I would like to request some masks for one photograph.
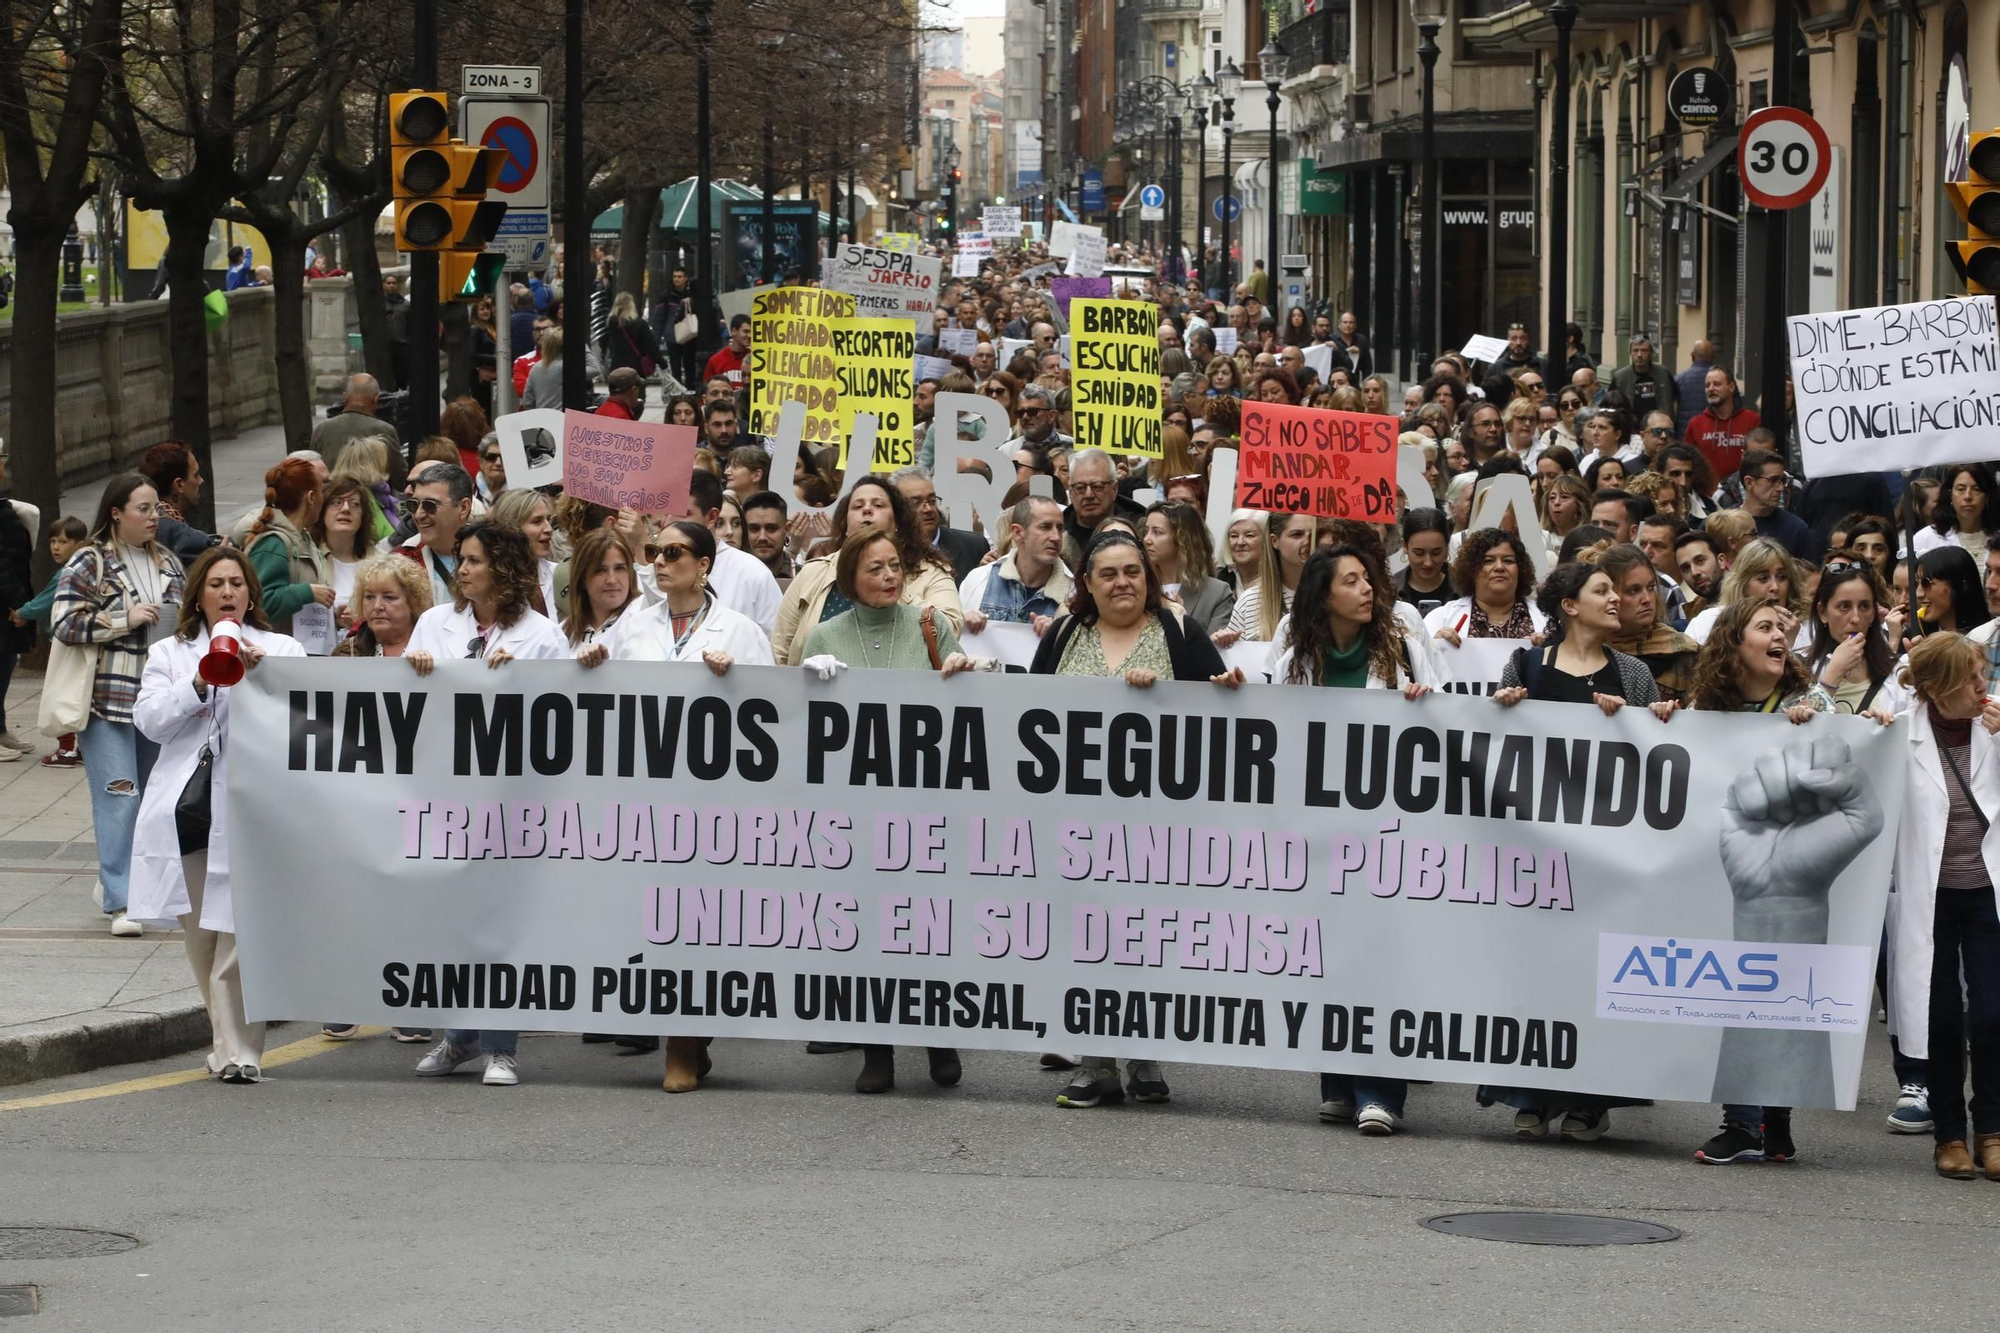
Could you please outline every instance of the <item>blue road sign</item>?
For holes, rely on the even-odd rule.
[[[1140,194],[1140,201],[1143,207],[1156,208],[1163,207],[1165,202],[1164,190],[1158,184],[1149,184],[1142,187]]]
[[[1218,221],[1234,221],[1241,215],[1241,202],[1234,196],[1224,195],[1214,199],[1211,206],[1211,212]]]
[[[1095,170],[1085,171],[1081,185],[1081,208],[1087,212],[1102,212],[1105,207],[1104,184],[1101,172]]]

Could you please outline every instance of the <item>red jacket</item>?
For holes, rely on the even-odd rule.
[[[730,345],[726,345],[709,359],[703,374],[704,381],[718,377],[727,377],[733,385],[742,385],[747,357],[736,352]]]
[[[615,418],[629,420],[637,420],[636,416],[621,402],[615,398],[609,398],[595,410],[595,414]]]
[[[1756,411],[1738,406],[1738,411],[1724,419],[1719,419],[1706,409],[1690,420],[1685,436],[1686,442],[1700,451],[1709,463],[1719,483],[1739,470],[1745,448],[1744,437],[1761,425],[1761,417]]]

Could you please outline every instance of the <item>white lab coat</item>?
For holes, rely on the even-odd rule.
[[[161,747],[143,794],[134,835],[127,918],[146,926],[173,927],[190,909],[174,810],[213,731],[215,740],[212,770],[211,828],[200,925],[205,930],[234,934],[226,812],[229,688],[211,689],[206,702],[194,692],[198,663],[208,650],[209,635],[205,627],[192,642],[169,636],[149,649],[133,716],[139,731]],[[241,640],[273,657],[304,657],[303,647],[291,637],[245,626]]]
[[[405,648],[405,656],[426,651],[438,662],[468,658],[468,646],[478,633],[477,619],[470,605],[460,610],[449,602],[430,608],[419,617]],[[549,619],[527,608],[513,624],[497,627],[489,637],[484,656],[491,656],[496,650],[505,650],[511,658],[522,660],[565,658],[573,655],[563,634]]]
[[[1937,744],[1926,707],[1914,707],[1910,713],[1906,799],[1895,852],[1894,885],[1889,907],[1889,1025],[1906,1057],[1928,1059],[1928,1030],[1937,880],[1949,807],[1949,785],[1957,782],[1943,767],[1945,759]],[[1990,819],[2000,820],[2000,743],[1976,722],[1971,729],[1969,781],[1975,800]],[[2000,887],[2000,822],[1986,832],[1980,848],[1989,879]]]
[[[665,603],[628,611],[621,619],[620,632],[612,656],[624,660],[649,661],[700,661],[705,652],[716,651],[728,654],[736,665],[766,666],[775,664],[771,646],[762,629],[749,617],[711,600],[706,615],[677,654],[674,650],[675,637]]]
[[[1472,597],[1460,597],[1435,608],[1424,617],[1424,624],[1428,633],[1434,637],[1441,629],[1458,629],[1460,620],[1469,618],[1473,605]],[[1533,601],[1525,602],[1534,633],[1544,633],[1547,628],[1547,617]]]

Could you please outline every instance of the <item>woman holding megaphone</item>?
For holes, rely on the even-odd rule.
[[[133,717],[141,734],[161,748],[140,806],[131,860],[129,918],[144,925],[179,926],[208,1011],[214,1042],[206,1066],[223,1083],[259,1083],[266,1025],[245,1020],[235,938],[224,802],[230,688],[267,656],[304,656],[300,643],[267,627],[259,581],[241,550],[218,545],[199,557],[187,574],[185,598],[173,634],[153,645],[147,655]]]

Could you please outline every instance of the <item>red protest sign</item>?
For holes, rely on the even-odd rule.
[[[1242,407],[1236,506],[1258,510],[1385,523],[1396,521],[1395,474],[1398,419],[1390,416],[1298,407],[1245,400]]]
[[[680,516],[686,509],[699,431],[694,427],[626,420],[570,410],[566,412],[562,448],[563,482],[566,495],[614,508],[630,508],[646,513]]]

